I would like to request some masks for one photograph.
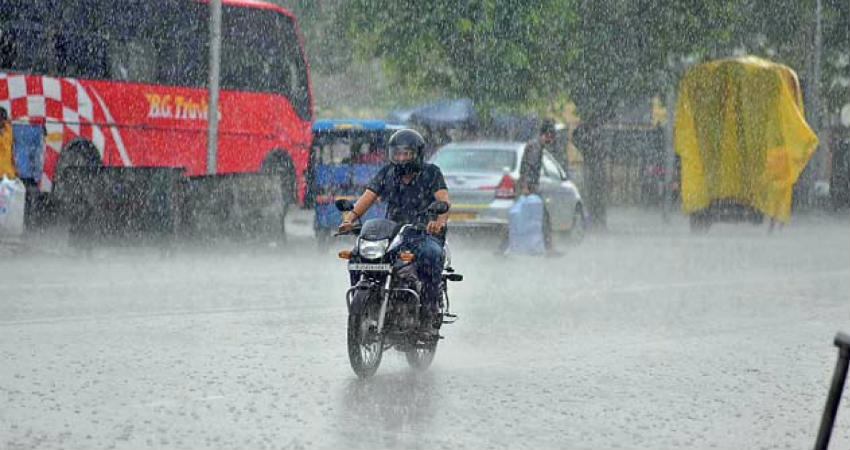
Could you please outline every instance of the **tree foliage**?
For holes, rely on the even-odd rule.
[[[558,96],[565,96],[568,78],[567,68],[573,51],[567,31],[573,18],[570,2],[566,0],[544,0],[533,2],[513,0],[437,0],[430,2],[375,0],[355,0],[346,5],[344,17],[351,37],[358,43],[359,55],[367,57],[380,57],[385,61],[387,69],[404,85],[412,89],[441,91],[454,95],[471,97],[481,104],[525,106],[535,105]]]
[[[359,58],[382,58],[388,73],[405,89],[416,92],[436,92],[473,98],[479,105],[540,109],[568,98],[575,102],[584,120],[599,121],[610,119],[619,104],[657,95],[676,80],[685,63],[749,52],[787,64],[807,78],[810,74],[816,0],[720,0],[698,1],[660,0],[434,0],[430,2],[378,0],[353,0],[338,8],[336,23],[356,47]],[[850,51],[848,2],[841,0],[823,0],[823,28],[824,58],[822,82],[826,87],[843,69],[829,64]]]

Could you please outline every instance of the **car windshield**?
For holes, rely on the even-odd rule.
[[[485,149],[453,148],[451,149],[443,149],[437,153],[431,162],[439,167],[443,172],[502,172],[506,167],[510,172],[516,169],[516,154],[513,150],[503,149]]]

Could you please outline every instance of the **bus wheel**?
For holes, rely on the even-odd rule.
[[[96,147],[88,140],[81,138],[75,138],[68,142],[60,153],[54,173],[53,182],[53,191],[60,202],[73,204],[80,199],[76,198],[82,191],[85,180],[77,174],[67,169],[80,167],[95,168],[101,165],[100,155]]]
[[[283,195],[283,199],[286,205],[292,204],[296,203],[297,183],[295,172],[295,166],[287,152],[283,150],[273,150],[264,159],[260,169],[261,173],[277,173],[281,175],[281,186]]]
[[[87,206],[84,194],[87,184],[94,182],[84,173],[68,169],[79,168],[95,168],[101,165],[100,155],[96,147],[88,140],[81,138],[75,138],[67,143],[60,153],[54,173],[52,194],[57,201],[60,214],[69,222],[69,237],[73,245],[81,246],[84,242],[89,231],[89,223],[92,209]]]

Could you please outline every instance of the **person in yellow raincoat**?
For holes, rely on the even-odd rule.
[[[805,121],[799,82],[795,72],[786,66],[755,57],[740,57],[709,62],[690,68],[681,80],[674,122],[674,147],[681,160],[681,196],[683,213],[692,214],[707,210],[715,201],[726,201],[752,208],[775,220],[787,222],[790,217],[792,188],[816,147],[818,140]]]
[[[11,123],[8,117],[8,114],[5,108],[0,107],[0,179],[4,176],[8,178],[17,178],[17,172],[14,159],[13,146],[13,137]]]

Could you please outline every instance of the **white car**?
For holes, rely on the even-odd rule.
[[[516,198],[516,184],[519,178],[520,162],[527,143],[520,142],[497,142],[477,141],[450,143],[438,149],[428,162],[440,167],[448,186],[452,205],[449,217],[449,227],[454,229],[463,228],[492,228],[504,231],[508,225],[508,212]],[[551,154],[544,152],[542,162],[539,190],[549,212],[552,229],[556,231],[568,231],[576,238],[583,236],[584,217],[581,197],[577,187]]]

